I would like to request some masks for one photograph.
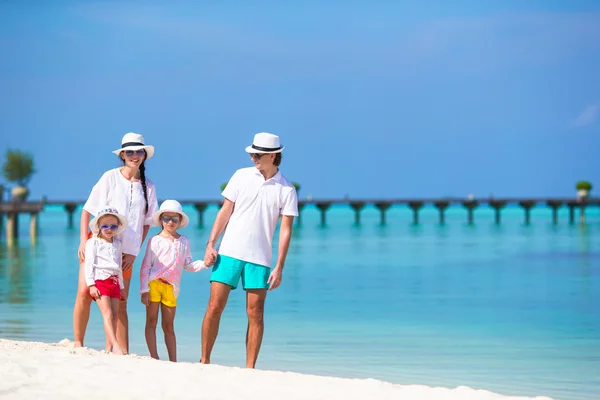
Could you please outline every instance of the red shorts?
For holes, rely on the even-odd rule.
[[[119,282],[117,276],[113,276],[109,278],[104,280],[96,280],[95,284],[101,295],[108,297],[112,299],[121,299],[121,295]]]

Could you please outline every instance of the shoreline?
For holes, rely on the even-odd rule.
[[[4,361],[0,366],[0,397],[12,399],[58,398],[62,399],[101,398],[108,396],[117,396],[121,399],[162,399],[166,398],[193,399],[234,399],[238,400],[299,399],[364,399],[366,395],[376,399],[479,400],[553,400],[544,396],[530,397],[501,395],[489,391],[461,386],[454,388],[429,387],[422,385],[400,385],[373,379],[356,379],[313,375],[291,372],[241,368],[185,362],[172,363],[137,355],[118,356],[87,348],[74,349],[72,342],[66,339],[56,343],[29,342],[0,339],[0,352]]]

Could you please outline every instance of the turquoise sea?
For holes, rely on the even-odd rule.
[[[475,211],[475,225],[468,226],[466,210],[459,206],[448,208],[445,225],[440,225],[435,208],[423,208],[419,225],[413,225],[411,210],[405,206],[392,207],[387,214],[387,225],[379,225],[379,212],[373,206],[363,209],[361,226],[354,225],[354,212],[347,206],[334,206],[327,212],[327,226],[320,226],[320,211],[308,205],[303,211],[302,224],[295,228],[281,288],[269,293],[266,309],[266,330],[257,368],[347,377],[374,378],[402,384],[455,387],[463,384],[504,394],[549,396],[564,400],[600,399],[600,208],[588,208],[586,225],[568,223],[568,209],[561,209],[558,226],[552,224],[551,210],[540,206],[532,210],[531,225],[524,225],[523,210],[510,206],[503,211],[501,225],[495,225],[493,210],[482,206]],[[60,206],[48,206],[40,218],[40,235],[36,247],[29,244],[27,217],[20,218],[21,234],[18,246],[7,250],[4,235],[0,247],[0,338],[52,342],[72,337],[72,309],[77,283],[78,231],[67,227],[67,215]],[[196,362],[200,355],[200,328],[209,293],[208,272],[184,273],[176,320],[179,360]],[[243,290],[237,289],[230,297],[212,358],[214,363],[232,366],[244,366],[246,327]],[[148,355],[144,337],[144,310],[136,293],[140,283],[135,279],[130,300],[131,352]],[[196,258],[201,258],[210,228],[197,228],[197,212],[191,207],[185,207],[193,222],[181,232],[191,238]],[[86,339],[87,346],[103,349],[104,339],[99,310],[94,305]],[[215,206],[206,211],[205,222],[211,225],[217,210]],[[163,344],[159,343],[161,358],[167,356]],[[141,257],[136,262],[136,279]]]

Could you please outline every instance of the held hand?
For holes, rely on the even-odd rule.
[[[95,286],[90,286],[89,288],[89,292],[93,299],[98,300],[101,298],[101,295],[97,287]]]
[[[275,267],[272,271],[268,279],[269,289],[269,291],[273,290],[280,286],[282,279],[282,272],[280,268],[279,267]]]
[[[141,294],[141,300],[142,304],[143,304],[148,307],[150,304],[149,298],[149,294],[148,292]]]
[[[218,253],[217,252],[212,245],[207,245],[204,260],[204,264],[207,268],[208,267],[212,266],[216,261]]]
[[[80,241],[80,244],[78,250],[78,256],[80,260],[84,260],[85,256],[85,252],[86,244],[88,239],[87,238],[84,240]]]
[[[124,253],[123,255],[122,262],[122,270],[125,271],[131,269],[136,258],[134,255]]]

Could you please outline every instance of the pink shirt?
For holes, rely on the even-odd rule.
[[[182,235],[179,238],[172,240],[157,235],[150,238],[142,264],[140,274],[140,293],[145,293],[149,291],[149,282],[157,279],[161,279],[169,283],[173,286],[175,298],[179,295],[181,277],[183,269],[190,272],[197,272],[205,268],[203,260],[193,262],[189,239]]]

